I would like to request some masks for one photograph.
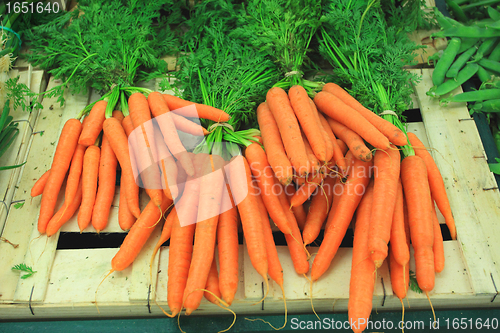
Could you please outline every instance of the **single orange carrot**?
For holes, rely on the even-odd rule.
[[[231,202],[232,194],[222,196],[222,208],[232,207],[224,211],[220,214],[219,221],[217,228],[217,235],[219,262],[220,271],[219,278],[219,286],[222,298],[228,305],[231,305],[237,291],[239,280],[239,264],[238,266],[239,256],[238,229],[238,212],[236,206]],[[229,185],[227,187],[229,194],[230,192]]]
[[[50,173],[50,169],[49,169],[36,181],[31,190],[31,194],[30,192],[31,197],[35,197],[42,194],[46,183]]]
[[[430,291],[434,288],[435,280],[435,269],[433,249],[434,241],[434,231],[432,215],[432,200],[429,186],[426,166],[424,160],[415,155],[404,158],[401,164],[401,179],[408,209],[408,217],[410,229],[411,242],[414,249],[414,253],[416,272],[415,272],[418,284],[421,289],[426,292]]]
[[[164,196],[160,210],[151,200],[148,204],[128,233],[118,251],[112,259],[111,263],[113,271],[122,271],[132,264],[146,242],[155,228],[155,226],[162,217],[162,215],[167,209],[171,205],[172,201],[168,199]]]
[[[390,122],[378,116],[373,112],[365,107],[358,101],[341,87],[333,83],[328,83],[323,86],[323,90],[332,94],[341,99],[344,103],[357,111],[389,139],[391,143],[399,146],[403,146],[407,144],[407,139],[403,132]]]
[[[198,123],[192,121],[184,117],[173,112],[172,111],[171,116],[171,117],[175,125],[175,126],[179,131],[196,136],[203,136],[209,134],[209,132],[202,126]]]
[[[318,110],[317,110],[316,106],[311,98],[308,97],[309,103],[317,122],[320,130],[325,141],[326,149],[326,162],[331,160],[333,156],[334,152],[333,151],[334,147],[333,146],[332,137],[326,131],[320,118],[322,116]]]
[[[291,203],[291,207],[290,208],[297,221],[298,226],[301,231],[303,230],[306,222],[307,217],[307,213],[306,213],[303,205],[295,203],[295,206],[291,201],[292,199],[295,195],[297,191],[295,190],[295,186],[294,184],[290,184],[286,186],[285,185],[284,189],[288,199]]]
[[[433,220],[434,238],[433,250],[434,254],[434,260],[435,272],[440,273],[444,268],[445,260],[444,249],[443,238],[440,226],[434,206],[432,204],[432,216]]]
[[[109,214],[113,201],[115,193],[116,177],[116,171],[118,162],[106,136],[107,135],[102,135],[101,151],[98,174],[99,176],[99,184],[96,196],[94,208],[92,214],[92,225],[98,233],[106,227],[108,223]]]
[[[376,268],[373,262],[370,258],[370,252],[368,248],[369,235],[370,225],[373,220],[371,216],[374,198],[375,197],[373,183],[371,182],[361,200],[357,210],[352,253],[352,264],[349,290],[348,311],[349,321],[351,324],[351,329],[355,332],[363,332],[367,326],[369,317],[372,309],[373,295],[376,277],[374,273]]]
[[[131,158],[130,158],[128,141],[124,129],[119,121],[115,118],[112,117],[105,120],[103,127],[104,133],[107,137],[111,147],[120,164],[124,181],[121,184],[121,190],[127,193],[126,197],[129,210],[137,219],[141,213],[139,206],[139,189],[133,175]]]
[[[372,161],[364,162],[353,157],[353,166],[348,168],[349,172],[346,183],[343,188],[342,194],[338,198],[338,204],[337,208],[330,211],[323,241],[314,260],[311,271],[311,278],[313,282],[319,279],[329,267],[337,251],[353,217],[355,211],[361,199],[365,193],[372,171]],[[336,203],[334,198],[332,205]]]
[[[308,159],[300,129],[297,119],[294,113],[287,94],[284,90],[278,87],[273,87],[267,93],[266,98],[269,109],[273,115],[278,127],[286,153],[296,173],[300,176],[304,176],[311,171],[311,167],[308,162]]]
[[[422,143],[414,133],[408,131],[408,138],[415,152],[415,154],[424,160],[427,170],[429,186],[433,197],[440,211],[445,218],[446,223],[450,231],[451,236],[454,241],[456,238],[456,228],[453,216],[447,195],[443,179],[441,174],[434,160]]]
[[[321,125],[327,136],[332,145],[332,156],[337,166],[343,171],[347,168],[344,159],[345,152],[343,152],[338,143],[337,139],[332,130],[328,122],[322,113],[318,113]],[[331,157],[330,159],[327,161],[330,161]]]
[[[309,103],[309,97],[305,88],[299,85],[294,85],[289,89],[288,94],[292,109],[299,122],[304,135],[304,142],[307,138],[314,155],[319,161],[323,162],[327,161],[326,156],[326,144],[317,116],[313,113],[318,111],[313,109],[312,109]]]
[[[359,135],[342,124],[328,117],[328,122],[331,128],[335,135],[347,145],[352,152],[355,157],[363,161],[368,161],[372,159],[372,154],[369,148],[365,144],[363,140]]]
[[[281,188],[278,183],[275,182],[275,178],[268,162],[266,154],[263,150],[260,145],[253,143],[248,146],[245,151],[245,155],[250,167],[251,171],[255,178],[267,209],[273,221],[284,234],[290,234],[291,230],[288,219],[275,194],[276,190]]]
[[[81,208],[78,215],[78,224],[81,233],[89,225],[91,221],[96,198],[98,179],[100,155],[100,149],[96,146],[89,146],[85,152],[83,164],[82,177],[81,181],[82,183],[82,201]]]
[[[174,200],[178,197],[179,193],[176,183],[178,170],[175,161],[163,140],[163,137],[160,131],[155,130],[155,137],[157,152],[158,159],[160,164],[162,187],[165,195],[170,199]],[[191,159],[191,155],[187,154],[187,158]]]
[[[82,199],[82,184],[83,183],[79,182],[78,188],[72,202],[69,204],[65,201],[63,205],[53,217],[52,217],[47,226],[46,232],[47,238],[53,235],[74,215],[76,211],[80,206]]]
[[[107,101],[102,100],[95,103],[86,119],[84,126],[82,128],[78,143],[84,146],[89,146],[94,145],[102,129],[105,118],[105,112],[107,105]]]
[[[167,104],[169,108],[172,112],[176,113],[185,117],[197,118],[197,117],[210,120],[217,122],[227,122],[231,117],[224,111],[211,106],[190,102],[169,94],[163,94],[163,97]],[[185,108],[189,106],[195,106],[195,108]]]
[[[63,127],[55,152],[51,167],[51,171],[49,175],[42,194],[40,208],[40,212],[38,220],[38,230],[41,234],[45,233],[47,225],[54,213],[58,195],[69,168],[72,157],[76,148],[81,131],[82,125],[80,121],[76,119],[69,119]]]
[[[207,280],[205,289],[211,292],[204,291],[204,296],[207,300],[214,304],[219,304],[219,299],[221,299],[221,292],[219,286],[219,274],[217,268],[217,264],[214,255],[210,269]]]
[[[397,192],[396,196],[395,205],[392,221],[390,240],[391,248],[393,252],[394,259],[396,260],[399,265],[403,266],[408,265],[410,258],[410,254],[407,242],[407,237],[405,228],[404,207],[404,201],[402,187],[400,179],[398,178]]]
[[[122,172],[120,182],[119,205],[118,217],[119,225],[122,230],[127,231],[131,228],[136,221],[136,217],[131,213],[128,207],[126,196],[126,192],[122,186],[124,180],[124,176]]]
[[[257,109],[257,117],[264,147],[265,147],[269,162],[276,176],[281,184],[286,185],[291,183],[293,176],[293,168],[286,154],[278,127],[274,118],[266,102],[261,103]]]
[[[374,262],[376,268],[380,267],[388,254],[388,245],[391,235],[391,229],[397,195],[398,183],[400,172],[400,153],[393,145],[392,148],[385,151],[377,151],[374,158],[374,170],[376,171],[374,175],[374,191],[376,195],[373,200],[372,222],[370,225],[370,235],[368,243],[368,248],[370,252],[371,258]]]
[[[182,142],[180,141],[174,121],[171,115],[170,110],[161,93],[157,92],[153,92],[148,95],[147,101],[154,117],[163,135],[163,139],[171,153],[173,155],[179,160],[188,175],[194,175],[194,170],[193,163],[186,150]]]
[[[190,315],[193,311],[197,309],[203,296],[201,289],[205,288],[215,249],[217,224],[218,224],[222,194],[224,189],[224,176],[222,169],[224,164],[222,158],[216,155],[211,155],[202,163],[203,176],[200,182],[200,192],[197,221],[195,233],[195,238],[190,268],[183,297],[184,305],[186,309],[186,315]]]
[[[385,136],[358,112],[343,102],[337,97],[327,92],[321,91],[314,96],[314,101],[319,110],[326,114],[331,118],[341,123],[355,132],[373,146],[380,149],[386,149],[390,148],[388,138]]]

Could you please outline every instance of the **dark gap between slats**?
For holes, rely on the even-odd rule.
[[[103,233],[99,234],[95,233],[84,233],[80,234],[79,232],[61,232],[58,241],[57,250],[78,249],[112,248],[119,248],[123,242],[127,234],[128,233]]]

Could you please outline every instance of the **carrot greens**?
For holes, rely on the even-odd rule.
[[[402,113],[411,107],[412,103],[411,96],[413,89],[412,84],[418,82],[419,77],[402,68],[415,63],[415,52],[419,47],[407,37],[405,29],[395,26],[390,26],[378,0],[358,1],[339,0],[325,2],[323,9],[322,25],[318,33],[319,51],[330,63],[333,67],[333,81],[346,88],[350,94],[366,107],[374,111],[404,130]]]
[[[234,146],[223,147],[217,144],[223,141],[230,142],[243,146],[247,146],[257,139],[253,137],[259,134],[255,110],[259,103],[263,102],[266,92],[278,79],[278,69],[269,56],[265,52],[258,50],[247,44],[242,35],[234,32],[237,27],[234,15],[227,14],[242,10],[241,6],[232,4],[222,1],[204,1],[195,7],[195,12],[188,24],[190,31],[185,37],[186,52],[179,60],[180,70],[174,74],[176,79],[174,85],[182,95],[183,99],[215,107],[223,110],[232,117],[226,124],[218,124],[212,121],[201,119],[202,123],[210,132],[205,138],[204,142],[196,148],[194,152],[203,151],[221,153],[225,158],[235,154]],[[164,86],[168,86],[168,82],[164,79]]]
[[[138,81],[145,81],[164,75],[167,70],[167,63],[160,58],[165,55],[175,53],[178,49],[178,36],[170,28],[170,23],[177,23],[181,19],[179,2],[171,0],[162,0],[143,2],[132,0],[115,0],[109,1],[85,0],[79,2],[75,9],[60,16],[48,23],[33,27],[26,32],[31,50],[28,59],[32,64],[46,70],[57,79],[62,79],[63,83],[47,91],[44,96],[51,97],[58,96],[58,102],[64,103],[63,94],[69,84],[71,92],[77,93],[92,88],[106,96],[115,86],[122,87],[134,86]],[[172,15],[160,15],[167,13]]]

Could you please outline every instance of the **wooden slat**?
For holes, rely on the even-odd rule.
[[[0,166],[16,165],[24,162],[31,143],[33,129],[40,111],[36,109],[31,112],[24,111],[20,108],[13,110],[12,104],[9,113],[13,117],[14,121],[18,121],[19,134],[7,151],[5,152],[0,161]],[[0,171],[0,235],[2,230],[15,193],[17,189],[19,178],[22,173],[23,167],[14,169]],[[20,71],[18,70],[12,70],[8,73],[11,78],[19,76],[19,83],[27,85],[34,93],[40,93],[45,90],[46,84],[43,71],[33,71],[30,66],[27,70]],[[37,99],[40,103],[43,98],[41,95]],[[25,102],[29,104],[29,99]]]
[[[53,236],[49,238],[38,233],[36,221],[39,211],[39,201],[38,197],[35,205],[26,206],[20,211],[26,213],[13,223],[27,223],[26,231],[32,226],[28,249],[22,262],[33,267],[38,272],[28,279],[19,279],[14,297],[16,302],[40,302],[44,300],[59,234]],[[79,111],[88,103],[88,94],[73,95],[67,92],[65,96],[65,105],[61,107],[56,98],[46,98],[43,102],[44,110],[41,114],[42,119],[37,126],[37,131],[45,131],[43,136],[38,135],[36,139],[39,146],[32,146],[25,169],[36,171],[34,167],[41,167],[40,175],[49,168],[62,128],[67,120],[76,116]],[[60,81],[50,80],[48,88],[49,89],[61,83]],[[29,200],[29,193],[23,193],[24,200]],[[64,191],[60,191],[59,202],[61,204]],[[29,177],[28,182],[32,183],[29,171],[25,176]]]
[[[430,146],[435,149],[432,154],[443,176],[456,224],[458,237],[474,291],[478,295],[484,294],[489,295],[497,294],[492,280],[500,282],[500,277],[497,264],[500,259],[500,248],[498,241],[500,234],[500,229],[497,222],[500,215],[500,198],[498,190],[485,191],[484,189],[496,187],[496,182],[487,165],[484,152],[477,129],[469,114],[465,103],[451,103],[446,107],[439,107],[439,101],[430,97],[425,94],[432,86],[432,69],[417,70],[423,75],[421,83],[416,86],[415,90],[421,106],[421,112]],[[462,88],[457,88],[453,93],[460,93]]]

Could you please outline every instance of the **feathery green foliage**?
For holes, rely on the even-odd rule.
[[[131,86],[142,79],[162,76],[167,71],[167,64],[160,57],[178,51],[178,38],[168,25],[180,18],[180,2],[172,0],[161,0],[142,2],[135,0],[114,0],[108,1],[84,0],[79,2],[77,9],[63,14],[46,24],[37,26],[26,32],[32,52],[29,56],[29,62],[46,70],[57,79],[62,79],[65,83],[47,92],[46,97],[59,96],[59,101],[63,103],[63,94],[67,84],[71,83],[71,91],[77,93],[92,87],[102,94],[109,92],[113,86]],[[162,9],[174,14],[161,16]]]

